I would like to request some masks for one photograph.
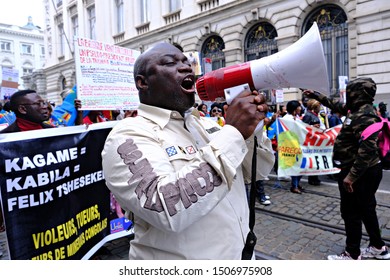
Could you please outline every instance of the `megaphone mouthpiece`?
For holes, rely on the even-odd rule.
[[[249,84],[251,89],[255,89],[253,81],[251,76],[251,72],[250,63],[248,62],[218,69],[214,71],[208,73],[202,77],[198,78],[196,85],[197,92],[201,100],[210,101],[214,101],[216,98],[224,96],[224,90],[238,85],[245,84]]]

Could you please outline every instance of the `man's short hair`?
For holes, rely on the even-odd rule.
[[[302,105],[297,101],[295,100],[292,100],[288,102],[286,106],[286,109],[289,114],[293,114],[294,111],[300,106]]]
[[[380,102],[378,106],[380,110],[382,110],[386,111],[387,108],[386,107],[387,103],[381,102]]]
[[[34,90],[28,89],[26,90],[21,90],[16,92],[11,96],[10,101],[10,105],[11,109],[13,112],[17,112],[18,107],[20,104],[22,98],[28,94],[35,93],[37,92]]]

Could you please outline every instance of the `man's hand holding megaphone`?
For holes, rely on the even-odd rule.
[[[266,105],[266,101],[265,96],[260,94],[255,90],[251,92],[249,89],[247,89],[238,94],[232,101],[229,105],[225,120],[226,124],[234,126],[242,135],[246,139],[250,137],[254,132],[256,128],[260,121],[264,120],[268,111],[268,106]]]

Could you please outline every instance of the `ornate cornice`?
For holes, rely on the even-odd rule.
[[[2,28],[0,28],[0,33],[8,34],[13,35],[20,37],[28,37],[38,39],[44,39],[43,31],[38,31],[43,33],[41,34],[37,34],[25,32],[8,29]]]

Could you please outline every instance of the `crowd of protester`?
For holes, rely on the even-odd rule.
[[[55,104],[45,100],[33,90],[21,90],[12,95],[11,99],[4,103],[0,103],[0,133],[8,133],[67,126],[63,123],[52,116]],[[278,142],[277,144],[276,121],[279,118],[288,118],[296,120],[300,120],[312,126],[324,130],[342,124],[346,118],[341,113],[340,108],[336,106],[326,107],[316,98],[310,98],[306,95],[302,93],[302,100],[290,100],[284,106],[283,104],[271,105],[264,122],[263,131],[266,138],[272,143],[272,147],[275,157],[274,171],[277,173],[278,166],[277,153]],[[74,104],[75,111],[77,115],[74,125],[86,125],[113,120],[120,120],[129,117],[133,117],[137,116],[137,110],[109,111],[92,110],[86,112],[82,110],[81,100],[75,99]],[[226,114],[228,106],[223,100],[212,103],[209,108],[207,103],[194,104],[194,108],[198,110],[200,116],[210,118],[217,122],[222,128],[225,124]],[[259,202],[263,205],[271,205],[270,197],[264,192],[264,180],[268,180],[267,175],[260,180],[256,181],[257,197]],[[300,183],[302,176],[291,176],[290,180],[291,184],[290,191],[295,194],[301,194],[305,191]],[[380,102],[377,106],[373,106],[376,115],[382,119],[389,119],[389,115],[386,102]],[[310,185],[317,186],[321,184],[320,176],[308,176],[308,182]],[[359,254],[352,255],[347,252],[334,257],[335,259],[340,258],[357,258]],[[0,231],[4,231],[3,217],[0,211]],[[367,249],[366,255],[377,253],[372,246]],[[384,246],[381,250],[388,250]]]

